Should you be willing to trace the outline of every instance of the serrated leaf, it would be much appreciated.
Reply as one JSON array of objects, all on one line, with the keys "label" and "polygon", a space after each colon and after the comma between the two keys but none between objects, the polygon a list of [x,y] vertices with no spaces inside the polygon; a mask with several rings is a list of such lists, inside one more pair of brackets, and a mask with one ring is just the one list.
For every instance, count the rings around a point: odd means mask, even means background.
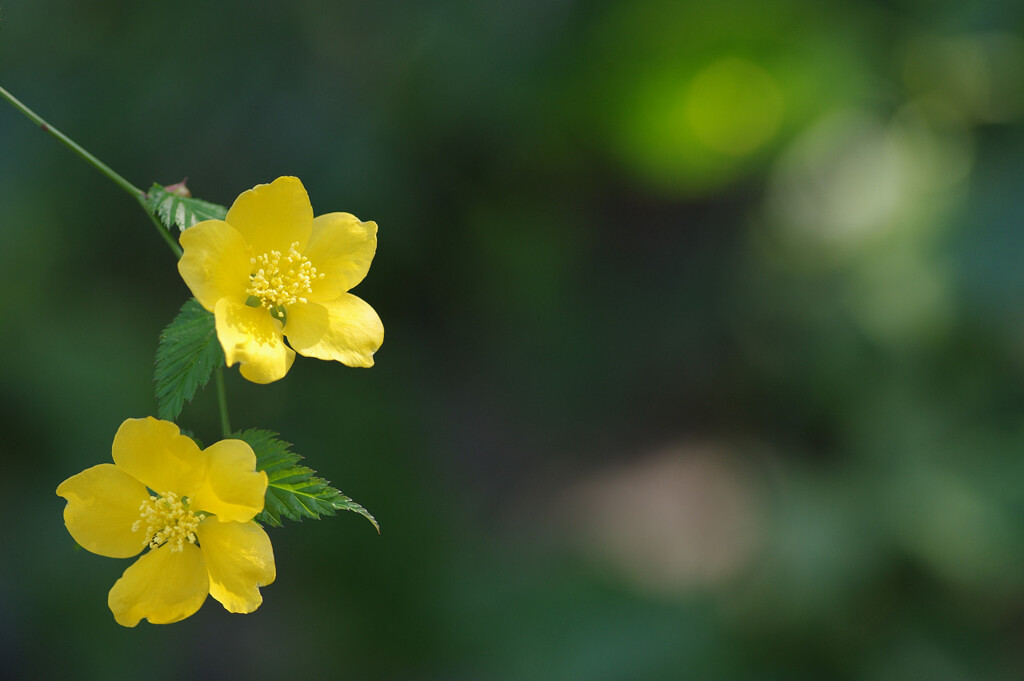
[{"label": "serrated leaf", "polygon": [[186,402],[191,401],[198,389],[206,386],[215,368],[225,364],[224,354],[216,334],[214,315],[206,310],[194,298],[187,301],[172,321],[160,334],[155,365],[155,389],[159,418],[172,421],[177,418]]},{"label": "serrated leaf", "polygon": [[366,509],[330,485],[328,481],[315,476],[315,471],[298,463],[303,458],[290,450],[290,444],[278,439],[278,434],[267,430],[251,429],[234,434],[235,437],[248,443],[253,449],[257,458],[257,469],[267,472],[269,482],[263,511],[254,520],[272,526],[281,526],[283,517],[297,522],[305,518],[317,519],[322,515],[333,515],[342,510],[354,512],[366,517],[380,533],[379,524]]},{"label": "serrated leaf", "polygon": [[[228,212],[226,207],[199,199],[169,191],[164,187],[158,184],[154,184],[147,193],[145,197],[146,205],[150,212],[157,216],[169,231],[176,226],[181,232],[201,221],[213,219],[223,220]],[[181,191],[187,191],[184,187],[184,182],[174,186],[182,187]]]}]

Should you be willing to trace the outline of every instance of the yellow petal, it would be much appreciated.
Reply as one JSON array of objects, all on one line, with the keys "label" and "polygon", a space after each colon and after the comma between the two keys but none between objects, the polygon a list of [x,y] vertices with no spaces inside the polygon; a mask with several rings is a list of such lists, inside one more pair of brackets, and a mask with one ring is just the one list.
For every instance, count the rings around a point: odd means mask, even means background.
[{"label": "yellow petal", "polygon": [[247,296],[246,291],[250,281],[252,250],[240,233],[226,221],[208,220],[197,224],[183,232],[180,238],[183,254],[178,263],[179,273],[198,301],[203,307],[212,312],[217,301],[223,297],[231,297],[244,302]]},{"label": "yellow petal", "polygon": [[251,447],[243,441],[231,439],[218,442],[204,450],[207,460],[207,475],[200,488],[191,499],[191,507],[196,510],[215,514],[218,520],[224,522],[230,521],[245,522],[250,520],[263,509],[268,480],[266,472],[255,472],[256,457]]},{"label": "yellow petal", "polygon": [[281,323],[272,317],[266,308],[254,308],[234,300],[222,298],[214,308],[217,334],[225,354],[227,367],[241,362],[240,371],[243,377],[256,383],[269,383],[285,376],[294,360],[295,353],[283,343]]},{"label": "yellow petal", "polygon": [[294,177],[281,177],[268,184],[262,184],[242,193],[231,206],[225,220],[241,233],[256,255],[267,253],[273,249],[287,254],[291,244],[298,242],[297,251],[302,252],[307,245],[312,228],[313,214],[308,196],[300,180]]},{"label": "yellow petal", "polygon": [[115,435],[112,447],[113,459],[118,468],[132,476],[157,493],[174,492],[180,496],[191,496],[205,475],[205,460],[195,442],[180,433],[178,426],[170,422],[148,417],[142,419],[128,419],[120,427]]},{"label": "yellow petal", "polygon": [[349,213],[330,213],[315,218],[309,244],[303,254],[324,278],[314,281],[308,299],[317,302],[332,299],[356,286],[367,274],[377,247],[377,226],[375,222],[362,222]]},{"label": "yellow petal", "polygon": [[329,302],[292,305],[288,307],[287,322],[284,331],[291,346],[301,355],[328,360],[335,360],[352,367],[370,367],[374,364],[373,356],[382,344],[384,332],[380,318],[370,305],[352,294],[345,293]]},{"label": "yellow petal", "polygon": [[68,501],[64,511],[64,518],[67,529],[76,542],[84,548],[96,554],[114,558],[127,558],[137,554],[147,545],[144,532],[132,532],[132,526],[140,517],[140,506],[150,495],[142,483],[113,464],[99,464],[67,479],[58,486],[56,493]]},{"label": "yellow petal", "polygon": [[222,523],[209,519],[200,524],[196,534],[205,556],[209,579],[209,593],[231,613],[251,613],[263,602],[259,587],[271,584],[277,575],[270,539],[262,528],[254,522],[240,523]]},{"label": "yellow petal", "polygon": [[182,551],[174,552],[168,544],[152,550],[142,556],[124,572],[111,589],[108,596],[108,605],[118,623],[127,627],[135,627],[143,618],[156,625],[177,622],[195,613],[201,606],[209,592],[209,580],[203,552],[194,544],[185,544]]}]

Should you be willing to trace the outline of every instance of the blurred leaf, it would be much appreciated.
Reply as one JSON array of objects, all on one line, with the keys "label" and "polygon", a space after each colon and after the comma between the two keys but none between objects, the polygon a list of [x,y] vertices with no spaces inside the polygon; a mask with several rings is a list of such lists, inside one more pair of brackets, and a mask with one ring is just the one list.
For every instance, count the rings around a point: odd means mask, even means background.
[{"label": "blurred leaf", "polygon": [[298,463],[302,457],[290,450],[290,444],[277,439],[277,433],[267,430],[251,429],[234,434],[253,448],[257,458],[257,470],[265,470],[269,479],[264,511],[254,518],[259,522],[273,526],[282,526],[282,517],[299,522],[304,518],[318,519],[322,515],[333,515],[340,510],[352,511],[360,514],[372,523],[379,533],[380,529],[376,520],[367,510],[331,486],[328,481],[314,476],[314,471]]},{"label": "blurred leaf", "polygon": [[185,402],[191,401],[197,390],[208,383],[215,368],[226,361],[216,334],[214,315],[206,310],[193,298],[187,301],[172,321],[161,333],[156,356],[155,379],[159,418],[173,421],[180,413]]},{"label": "blurred leaf", "polygon": [[167,188],[155,183],[150,189],[145,198],[147,208],[158,217],[169,231],[176,225],[181,232],[201,221],[213,219],[223,220],[226,216],[228,210],[223,206],[191,197],[183,182]]}]

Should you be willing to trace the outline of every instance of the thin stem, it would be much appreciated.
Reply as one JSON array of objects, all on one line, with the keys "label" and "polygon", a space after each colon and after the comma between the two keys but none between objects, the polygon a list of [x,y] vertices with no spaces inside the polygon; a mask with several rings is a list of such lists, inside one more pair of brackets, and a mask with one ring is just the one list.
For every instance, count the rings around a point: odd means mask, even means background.
[{"label": "thin stem", "polygon": [[79,145],[55,128],[50,125],[37,114],[17,99],[5,89],[0,86],[0,95],[43,130],[56,138],[131,195],[137,198],[142,196],[143,192]]},{"label": "thin stem", "polygon": [[182,258],[183,252],[181,247],[159,221],[147,207],[145,203],[145,199],[141,195],[137,199],[146,215],[154,225],[161,236],[178,259]]},{"label": "thin stem", "polygon": [[143,210],[149,217],[176,256],[180,258],[182,254],[182,250],[169,233],[150,212],[145,204],[145,193],[68,137],[48,123],[4,88],[0,86],[0,97],[8,101],[12,106],[23,114],[44,131],[53,136],[118,186],[137,200]]},{"label": "thin stem", "polygon": [[215,372],[215,378],[217,395],[222,431],[224,437],[229,438],[232,432],[229,421],[228,415],[226,393],[224,379],[224,370],[223,366],[219,366]]}]

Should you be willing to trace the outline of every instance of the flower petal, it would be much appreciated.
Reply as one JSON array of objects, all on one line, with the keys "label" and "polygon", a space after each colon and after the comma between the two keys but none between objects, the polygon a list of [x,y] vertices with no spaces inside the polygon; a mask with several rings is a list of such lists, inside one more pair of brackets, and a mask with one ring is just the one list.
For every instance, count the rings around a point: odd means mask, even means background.
[{"label": "flower petal", "polygon": [[219,521],[247,522],[263,510],[268,478],[264,471],[255,472],[256,457],[251,447],[242,440],[229,439],[217,442],[203,451],[207,458],[207,475],[200,488],[191,499],[192,508],[214,514]]},{"label": "flower petal", "polygon": [[373,356],[383,342],[384,330],[380,318],[370,305],[352,294],[345,293],[329,302],[292,305],[288,307],[286,325],[284,331],[292,348],[301,355],[328,360],[335,360],[352,367],[370,367],[374,364]]},{"label": "flower petal", "polygon": [[252,250],[240,233],[226,221],[208,220],[197,224],[183,232],[180,238],[183,254],[178,263],[179,273],[200,304],[209,311],[213,311],[217,301],[223,297],[230,297],[244,302],[247,296],[246,291],[250,281]]},{"label": "flower petal", "polygon": [[209,593],[231,613],[251,613],[263,602],[259,587],[271,584],[277,575],[270,538],[256,522],[236,523],[220,523],[209,519],[198,525],[197,536],[205,557],[209,578]]},{"label": "flower petal", "polygon": [[353,215],[346,213],[332,213],[316,217],[313,222],[312,235],[304,254],[324,278],[313,282],[309,299],[316,302],[332,299],[356,286],[367,274],[377,247],[377,224],[373,222],[361,222]]},{"label": "flower petal", "polygon": [[269,383],[285,376],[294,360],[295,352],[283,343],[281,323],[272,317],[265,308],[254,308],[234,300],[222,298],[216,305],[214,310],[217,334],[225,354],[227,367],[241,362],[240,371],[243,377],[256,383]]},{"label": "flower petal", "polygon": [[114,558],[127,558],[137,554],[146,546],[146,539],[141,532],[132,532],[132,526],[140,517],[140,506],[150,495],[142,483],[113,464],[99,464],[67,479],[58,486],[56,493],[68,501],[64,511],[64,518],[67,529],[76,542],[84,548],[96,554]]},{"label": "flower petal", "polygon": [[159,494],[174,492],[181,496],[191,496],[205,475],[205,461],[194,441],[180,433],[178,426],[170,422],[147,417],[143,419],[129,419],[122,423],[115,436],[112,447],[113,459],[117,467]]},{"label": "flower petal", "polygon": [[307,245],[312,228],[313,214],[308,195],[300,180],[294,177],[281,177],[268,184],[262,184],[244,192],[237,198],[229,210],[225,220],[241,233],[257,255],[276,250],[286,254],[291,244],[298,242],[297,248],[301,253]]},{"label": "flower petal", "polygon": [[118,623],[127,627],[135,627],[143,617],[155,625],[177,622],[195,613],[201,606],[209,592],[209,579],[203,552],[194,544],[185,544],[182,551],[174,552],[169,544],[149,551],[128,567],[109,592],[108,605]]}]

